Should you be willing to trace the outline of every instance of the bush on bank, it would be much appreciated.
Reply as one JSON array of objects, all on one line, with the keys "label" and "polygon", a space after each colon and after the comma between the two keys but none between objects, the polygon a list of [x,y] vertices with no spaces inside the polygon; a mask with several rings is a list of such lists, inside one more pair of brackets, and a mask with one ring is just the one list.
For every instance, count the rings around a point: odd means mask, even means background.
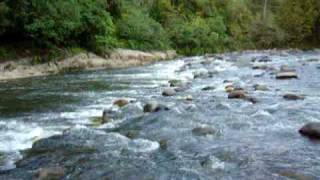
[{"label": "bush on bank", "polygon": [[[269,0],[267,4],[262,0],[215,1],[209,0],[160,0],[154,1],[136,0],[30,0],[5,0],[0,3],[0,54],[1,58],[7,58],[11,52],[6,47],[11,44],[20,44],[25,41],[30,49],[50,49],[74,47],[78,47],[99,53],[103,53],[109,49],[121,47],[144,50],[176,49],[179,53],[188,55],[254,48],[297,47],[316,47],[320,41],[320,2],[316,0]],[[14,45],[13,49],[20,48]]]}]

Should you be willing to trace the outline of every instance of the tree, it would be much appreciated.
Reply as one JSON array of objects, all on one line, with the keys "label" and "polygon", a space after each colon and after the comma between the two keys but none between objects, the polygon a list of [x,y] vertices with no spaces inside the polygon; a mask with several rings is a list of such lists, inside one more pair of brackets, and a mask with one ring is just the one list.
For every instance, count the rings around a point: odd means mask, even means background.
[{"label": "tree", "polygon": [[166,49],[170,47],[169,40],[167,34],[160,23],[151,18],[146,11],[139,9],[135,6],[131,4],[128,4],[122,8],[126,9],[122,11],[121,18],[117,21],[118,33],[119,38],[121,41],[123,46],[134,49],[150,50],[161,49]]},{"label": "tree", "polygon": [[4,33],[8,27],[9,25],[10,27],[10,19],[9,21],[8,15],[9,9],[5,3],[6,2],[0,2],[0,35]]},{"label": "tree", "polygon": [[313,35],[313,31],[316,21],[317,16],[317,12],[315,4],[317,3],[316,0],[303,0],[305,1],[297,0],[284,0],[280,6],[280,10],[278,13],[278,22],[281,28],[286,32],[287,36],[287,43],[292,44],[298,44],[302,42]]}]

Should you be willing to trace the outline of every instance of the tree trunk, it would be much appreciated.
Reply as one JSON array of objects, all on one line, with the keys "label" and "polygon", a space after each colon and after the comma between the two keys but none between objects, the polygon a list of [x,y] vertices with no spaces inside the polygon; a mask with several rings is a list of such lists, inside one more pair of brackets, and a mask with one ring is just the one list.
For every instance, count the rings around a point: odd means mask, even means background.
[{"label": "tree trunk", "polygon": [[263,13],[263,19],[265,22],[267,15],[267,10],[268,0],[264,0],[264,4]]}]

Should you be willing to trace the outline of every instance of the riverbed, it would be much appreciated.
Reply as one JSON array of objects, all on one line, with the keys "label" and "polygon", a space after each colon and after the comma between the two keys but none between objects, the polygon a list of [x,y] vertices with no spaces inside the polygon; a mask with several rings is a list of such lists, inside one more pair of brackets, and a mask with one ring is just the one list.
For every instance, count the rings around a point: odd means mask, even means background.
[{"label": "riverbed", "polygon": [[[100,70],[17,80],[0,83],[0,179],[32,179],[41,168],[60,167],[63,171],[61,179],[277,179],[297,178],[320,179],[320,142],[311,140],[300,135],[297,131],[307,122],[320,122],[320,51],[308,51],[288,50],[278,51],[269,51],[250,51],[182,58],[170,61],[161,62],[148,66],[114,70]],[[231,85],[245,90],[255,101],[240,99],[229,99],[226,87]],[[166,105],[167,109],[152,113],[143,113],[143,105],[150,100]],[[117,117],[111,122],[100,124],[93,122],[94,118],[101,117],[105,108],[118,113]],[[276,73],[283,67],[294,69],[299,78],[276,80]],[[165,97],[161,92],[168,87],[170,80],[182,82],[183,86],[173,96]],[[287,100],[282,97],[288,92],[304,96],[302,100]],[[112,104],[118,99],[127,99],[130,103],[122,108]],[[263,89],[256,89],[256,85],[263,85]]]}]

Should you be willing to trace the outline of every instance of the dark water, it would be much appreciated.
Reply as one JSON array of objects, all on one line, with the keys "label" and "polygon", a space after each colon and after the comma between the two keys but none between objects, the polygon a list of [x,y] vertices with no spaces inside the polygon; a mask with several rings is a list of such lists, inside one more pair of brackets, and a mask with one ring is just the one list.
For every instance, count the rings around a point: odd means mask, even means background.
[{"label": "dark water", "polygon": [[[63,179],[273,179],[303,179],[320,179],[320,143],[300,136],[297,130],[307,122],[320,122],[320,61],[310,59],[320,59],[320,52],[316,51],[305,52],[275,51],[224,54],[220,57],[194,57],[160,63],[145,67],[117,70],[106,70],[13,81],[0,84],[0,171],[0,179],[33,179],[35,169],[57,166],[67,169]],[[262,70],[253,70],[251,59],[267,55],[272,61],[259,63],[278,69],[283,65],[288,65],[297,71],[299,78],[292,80],[276,80],[272,71]],[[250,96],[255,97],[259,102],[255,104],[242,100],[229,100],[225,91],[226,80],[232,81],[237,86],[244,88]],[[185,89],[172,97],[162,97],[161,93],[171,79],[179,79],[190,83]],[[93,126],[92,117],[101,116],[103,109],[114,109],[121,115],[113,122],[98,126]],[[148,114],[143,114],[143,104],[151,99],[167,105],[171,110]],[[281,97],[287,92],[305,95],[305,101],[287,101]],[[215,130],[214,134],[203,136],[196,135],[192,129],[198,127],[209,127]],[[111,102],[120,98],[128,98],[134,102],[123,108],[114,107]],[[254,91],[253,84],[265,84],[269,91]],[[216,89],[201,91],[205,86],[212,86]],[[32,150],[27,153],[19,152],[32,147],[35,141]],[[193,101],[184,100],[189,95],[193,96]],[[13,162],[23,158],[15,167]],[[194,74],[201,75],[194,79]]]}]

